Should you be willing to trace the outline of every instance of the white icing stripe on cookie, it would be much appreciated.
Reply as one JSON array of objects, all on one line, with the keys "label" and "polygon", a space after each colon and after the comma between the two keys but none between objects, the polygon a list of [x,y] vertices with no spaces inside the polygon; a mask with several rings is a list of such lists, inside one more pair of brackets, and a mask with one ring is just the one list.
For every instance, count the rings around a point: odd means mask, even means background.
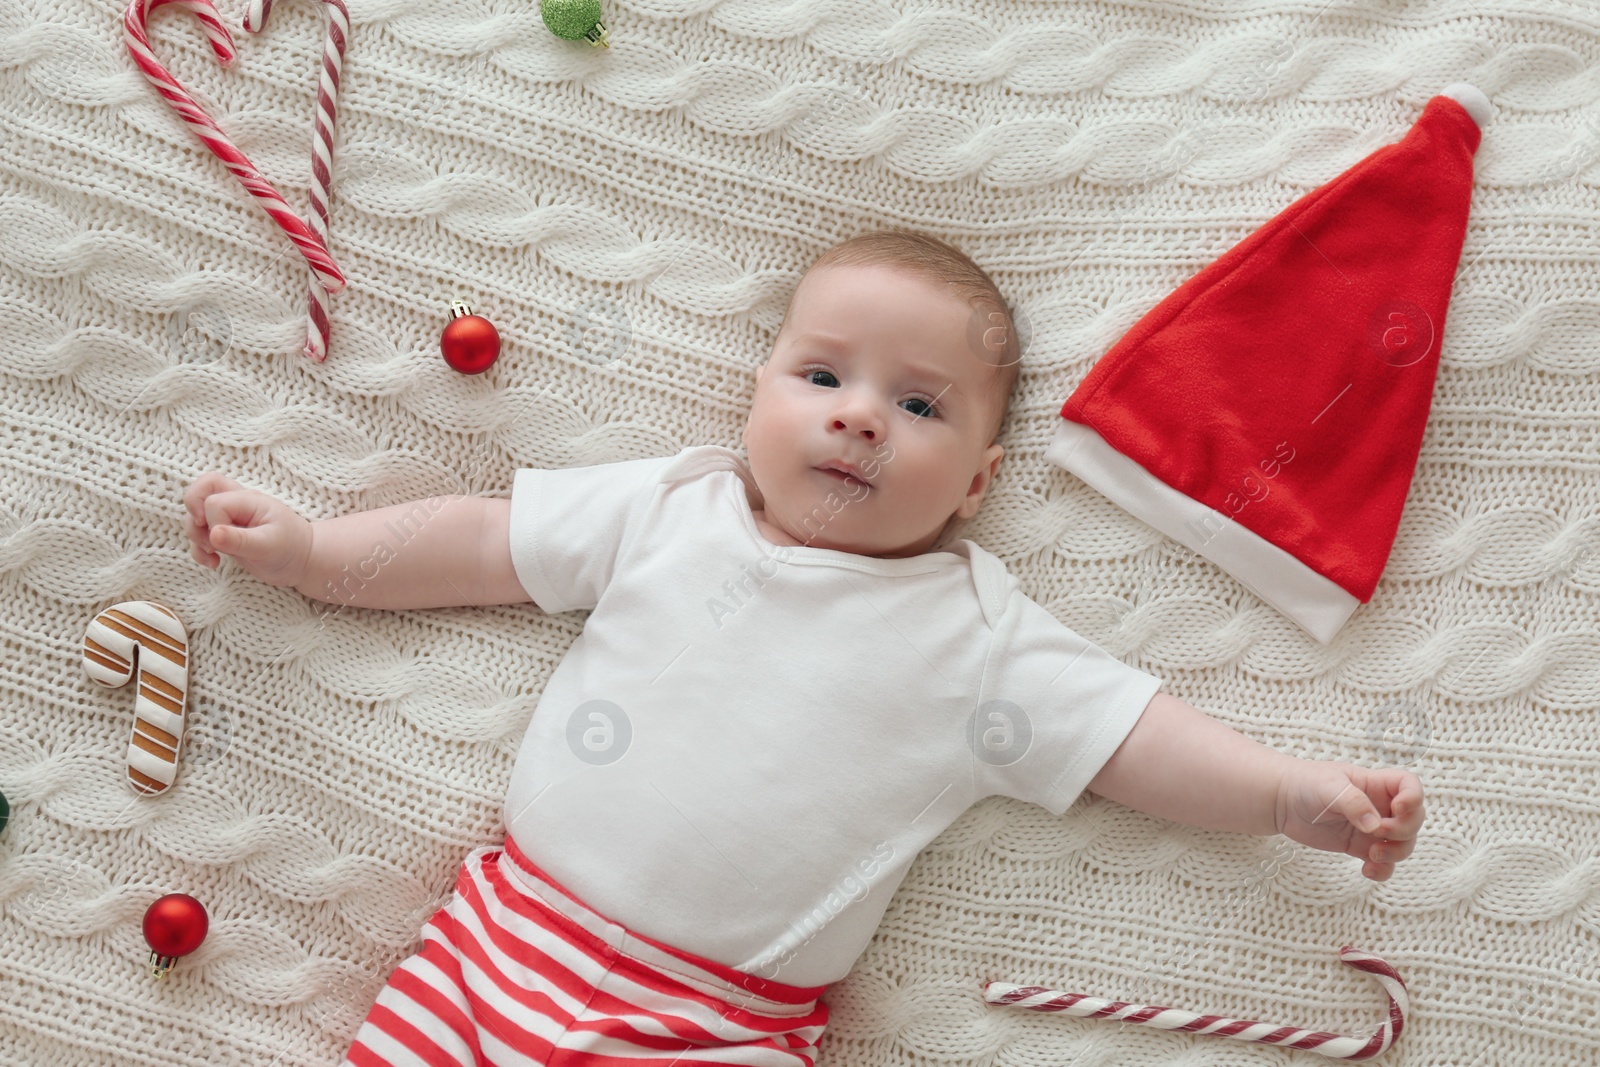
[{"label": "white icing stripe on cookie", "polygon": [[127,782],[138,794],[158,795],[173,784],[183,736],[188,671],[187,634],[173,610],[151,601],[128,601],[111,606],[94,617],[85,636],[83,659],[86,672],[93,681],[114,688],[127,684],[137,667],[138,680],[134,718],[127,755]]}]

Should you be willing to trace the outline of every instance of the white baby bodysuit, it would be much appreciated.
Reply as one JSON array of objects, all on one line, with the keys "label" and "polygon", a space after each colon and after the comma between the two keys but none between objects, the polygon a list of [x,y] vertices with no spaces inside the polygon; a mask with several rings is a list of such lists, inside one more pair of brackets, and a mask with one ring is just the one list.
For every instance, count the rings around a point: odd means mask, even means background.
[{"label": "white baby bodysuit", "polygon": [[[518,469],[511,497],[510,550],[517,577],[545,613],[594,609],[544,689],[514,764],[505,810],[507,832],[529,859],[591,907],[632,931],[761,977],[804,987],[832,984],[851,971],[916,854],[974,802],[999,793],[1064,813],[1127,736],[1162,682],[1084,640],[1023,593],[1000,561],[968,539],[917,557],[886,559],[806,546],[776,546],[760,535],[751,510],[765,505],[742,456],[722,446],[693,446],[671,456],[565,469]],[[831,508],[856,506],[841,494]]]}]

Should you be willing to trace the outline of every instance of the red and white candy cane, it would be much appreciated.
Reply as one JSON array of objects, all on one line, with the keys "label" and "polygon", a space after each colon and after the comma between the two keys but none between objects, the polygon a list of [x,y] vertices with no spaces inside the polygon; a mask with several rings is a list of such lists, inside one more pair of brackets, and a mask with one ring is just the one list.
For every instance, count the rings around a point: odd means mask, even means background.
[{"label": "red and white candy cane", "polygon": [[1223,1037],[1312,1051],[1328,1057],[1355,1060],[1365,1059],[1384,1053],[1400,1036],[1410,1001],[1403,981],[1391,965],[1373,955],[1346,945],[1338,951],[1343,962],[1373,975],[1384,988],[1389,1000],[1389,1017],[1371,1036],[1363,1038],[1185,1012],[1166,1007],[1137,1005],[1034,987],[995,982],[985,985],[984,997],[987,1002],[1026,1008],[1032,1010],[1144,1024],[1161,1029]]},{"label": "red and white candy cane", "polygon": [[[327,27],[321,67],[312,150],[312,180],[309,190],[311,212],[307,221],[325,246],[328,238],[328,215],[334,142],[334,126],[342,63],[349,30],[349,16],[343,0],[324,0],[327,10]],[[327,290],[314,273],[308,288],[308,332],[304,355],[319,363],[326,359],[330,328],[327,306]],[[252,0],[243,23],[246,33],[260,33],[271,10],[273,0]]]},{"label": "red and white candy cane", "polygon": [[288,235],[328,292],[341,292],[346,282],[327,250],[324,239],[307,227],[258,170],[153,55],[144,24],[156,8],[171,3],[197,16],[218,62],[226,68],[237,57],[232,39],[209,0],[133,0],[124,13],[125,40],[130,55],[142,74],[216,156],[223,161],[238,180]]}]

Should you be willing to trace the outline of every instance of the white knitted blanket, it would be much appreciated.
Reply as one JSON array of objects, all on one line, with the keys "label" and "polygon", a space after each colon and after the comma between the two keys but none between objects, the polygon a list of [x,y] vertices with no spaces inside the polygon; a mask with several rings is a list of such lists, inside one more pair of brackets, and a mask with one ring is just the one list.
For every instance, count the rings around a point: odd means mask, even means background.
[{"label": "white knitted blanket", "polygon": [[[851,976],[831,989],[823,1064],[1311,1063],[1315,1054],[984,1004],[982,985],[999,980],[1341,1033],[1368,1034],[1386,1017],[1380,987],[1336,958],[1351,943],[1394,964],[1413,1000],[1392,1064],[1595,1064],[1600,993],[1600,359],[1600,11],[1577,0],[1438,0],[1429,4],[1156,2],[605,0],[609,50],[551,36],[533,0],[355,0],[338,108],[330,248],[350,287],[332,298],[331,354],[321,365],[304,358],[308,270],[283,233],[135,70],[122,42],[122,0],[5,0],[0,5],[0,573],[5,605],[0,785],[12,812],[0,842],[0,1062],[30,1065],[332,1065],[472,847],[500,840],[502,791],[540,689],[584,621],[523,606],[391,612],[330,607],[189,558],[180,497],[192,478],[213,468],[319,519],[442,493],[508,494],[514,469],[601,463],[739,441],[754,382],[792,288],[814,255],[863,228],[900,224],[942,234],[990,269],[1032,330],[997,482],[965,534],[998,555],[1059,620],[1250,736],[1297,756],[1410,766],[1424,781],[1428,819],[1414,852],[1383,885],[1362,879],[1357,859],[1159,820],[1086,794],[1065,818],[1001,797],[973,807],[919,857]],[[1064,398],[1104,351],[1161,298],[1290,203],[1407,131],[1429,97],[1453,80],[1473,82],[1492,98],[1431,417],[1397,543],[1377,593],[1326,650],[1230,578],[1042,460]],[[299,212],[306,213],[323,6],[282,0],[260,36],[242,32],[243,0],[220,0],[240,58],[220,68],[192,15],[168,5],[151,19],[153,50]],[[191,636],[190,738],[174,788],[137,798],[122,781],[134,696],[90,681],[79,653],[94,614],[129,598],[171,604]],[[210,935],[160,983],[145,971],[144,909],[165,892],[189,892],[210,910]],[[455,296],[494,321],[505,343],[498,364],[473,378],[445,366],[437,341]]]}]

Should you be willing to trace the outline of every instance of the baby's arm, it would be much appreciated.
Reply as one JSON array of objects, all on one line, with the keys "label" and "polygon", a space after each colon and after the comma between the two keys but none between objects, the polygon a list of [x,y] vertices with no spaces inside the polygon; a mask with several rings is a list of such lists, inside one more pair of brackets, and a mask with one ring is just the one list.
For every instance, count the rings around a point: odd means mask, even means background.
[{"label": "baby's arm", "polygon": [[274,498],[243,487],[215,472],[198,477],[186,491],[187,527],[195,560],[214,568],[226,554],[253,576],[275,586],[290,586],[313,599],[369,608],[401,609],[531,602],[515,573],[509,550],[510,500],[459,496],[430,498],[311,523]]},{"label": "baby's arm", "polygon": [[1397,862],[1410,855],[1424,816],[1421,784],[1413,773],[1396,767],[1372,770],[1340,762],[1298,759],[1254,741],[1175,697],[1157,692],[1126,739],[1087,787],[1090,791],[1149,814],[1209,829],[1262,835],[1278,833],[1324,851],[1338,851],[1365,860],[1363,875],[1375,881],[1387,880]]},{"label": "baby's arm", "polygon": [[509,551],[510,500],[452,495],[409,502],[312,523],[312,545],[303,576],[294,584],[299,592],[318,600],[369,608],[404,609],[531,602],[515,573]]}]

